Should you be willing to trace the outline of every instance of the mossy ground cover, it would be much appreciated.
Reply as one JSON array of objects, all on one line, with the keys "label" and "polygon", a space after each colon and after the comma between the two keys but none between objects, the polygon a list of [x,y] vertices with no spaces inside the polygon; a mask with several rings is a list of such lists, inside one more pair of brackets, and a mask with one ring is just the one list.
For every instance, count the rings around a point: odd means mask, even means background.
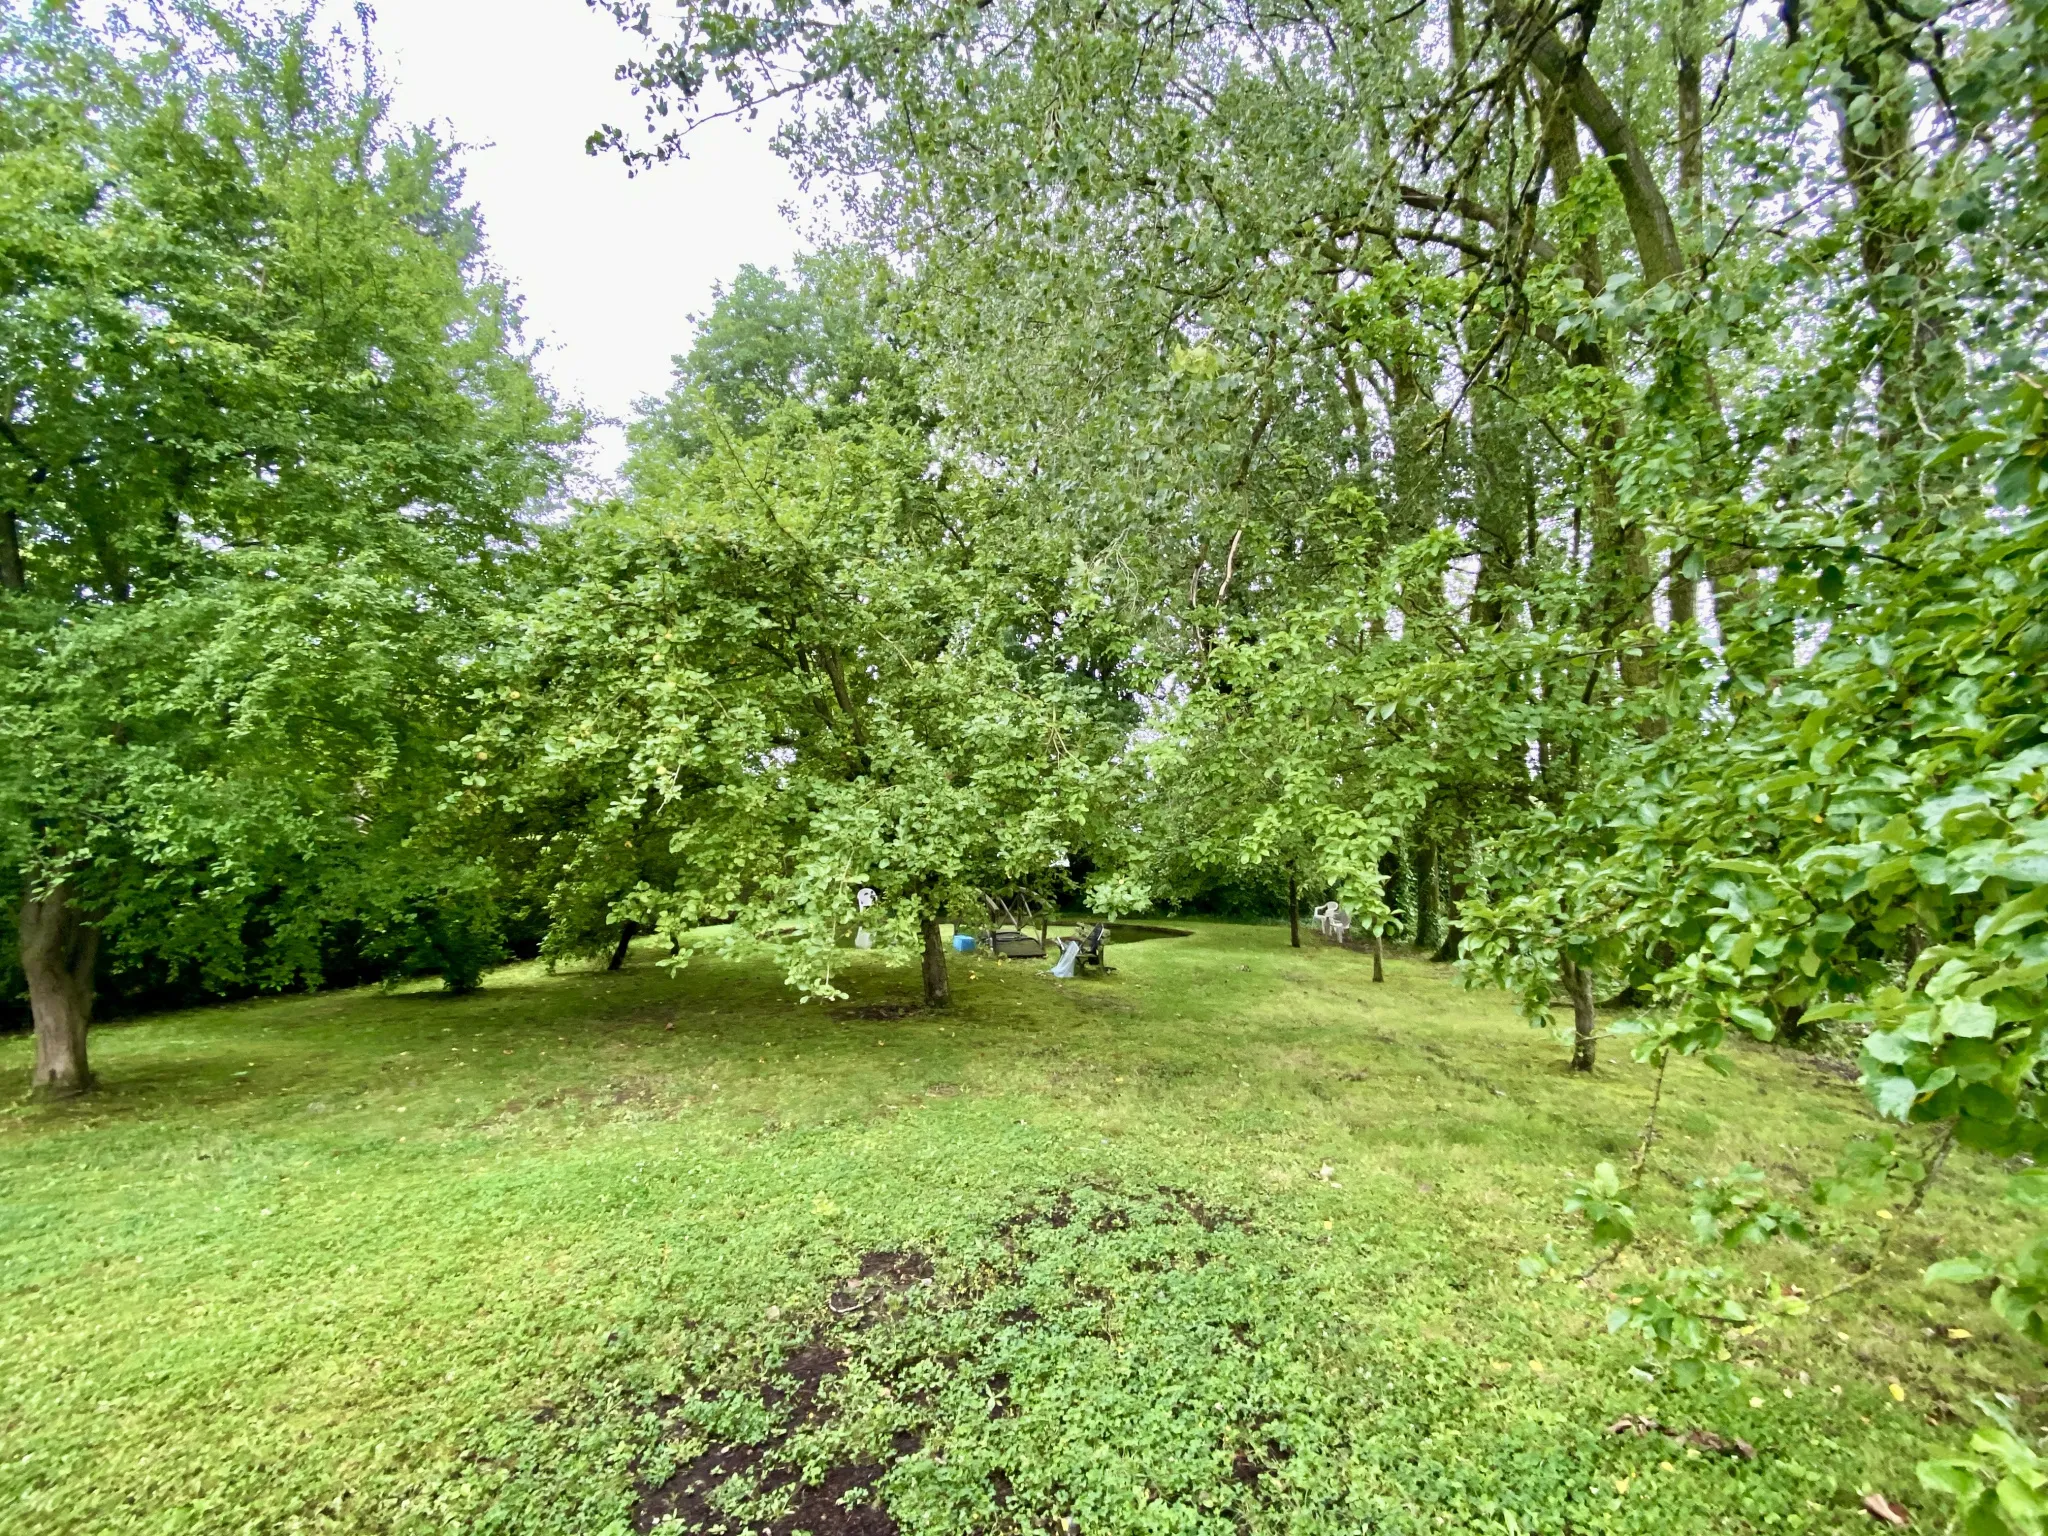
[{"label": "mossy ground cover", "polygon": [[[764,971],[705,959],[672,976],[644,949],[622,973],[507,968],[470,997],[366,990],[144,1018],[96,1034],[102,1093],[64,1106],[12,1105],[0,1129],[0,1528],[40,1531],[618,1531],[659,1528],[839,1532],[1631,1532],[1868,1529],[1867,1491],[1914,1504],[1913,1461],[1955,1441],[1971,1395],[2028,1389],[2024,1364],[1967,1296],[1915,1283],[1943,1227],[1951,1248],[2003,1236],[1963,1227],[1967,1188],[1997,1173],[1962,1157],[1877,1273],[1805,1316],[1736,1341],[1741,1387],[1673,1393],[1630,1375],[1636,1349],[1604,1332],[1602,1291],[1645,1264],[1687,1259],[1684,1182],[1746,1158],[1791,1193],[1872,1124],[1853,1086],[1787,1054],[1746,1052],[1728,1080],[1693,1062],[1672,1067],[1643,1207],[1646,1250],[1582,1284],[1524,1279],[1515,1261],[1553,1239],[1577,1267],[1598,1255],[1559,1213],[1571,1173],[1630,1156],[1652,1083],[1614,1047],[1591,1081],[1564,1073],[1562,1046],[1437,965],[1399,957],[1374,987],[1368,957],[1323,946],[1290,951],[1284,929],[1194,924],[1194,935],[1113,949],[1114,975],[1055,984],[1035,965],[959,959],[952,1011],[898,1013],[913,973],[857,970],[850,1004],[798,1006]],[[1878,1230],[1850,1222],[1808,1249],[1784,1244],[1738,1260],[1816,1295],[1857,1276]],[[1754,1458],[1608,1427],[1627,1414],[1750,1444]],[[28,1042],[0,1041],[0,1072],[25,1078]]]}]

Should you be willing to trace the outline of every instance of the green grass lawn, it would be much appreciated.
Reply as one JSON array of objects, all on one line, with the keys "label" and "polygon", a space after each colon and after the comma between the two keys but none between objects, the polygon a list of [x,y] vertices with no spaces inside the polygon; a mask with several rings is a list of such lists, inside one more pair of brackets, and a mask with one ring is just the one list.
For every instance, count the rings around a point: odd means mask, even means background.
[{"label": "green grass lawn", "polygon": [[[1284,928],[1192,924],[1195,935],[1112,948],[1114,975],[1054,984],[1038,964],[959,959],[952,1011],[876,1017],[915,992],[915,972],[857,970],[852,1004],[799,1006],[763,971],[705,959],[672,976],[644,948],[624,972],[503,969],[477,994],[342,992],[151,1017],[96,1032],[97,1096],[0,1110],[0,1530],[39,1531],[618,1531],[659,1528],[842,1532],[1631,1532],[1874,1529],[1860,1499],[1883,1490],[1935,1526],[1911,1476],[1914,1460],[1960,1441],[1970,1397],[2021,1383],[2023,1360],[1968,1294],[1917,1285],[1934,1246],[1922,1216],[1871,1280],[1801,1317],[1736,1341],[1740,1388],[1666,1391],[1629,1373],[1640,1352],[1604,1331],[1605,1289],[1652,1264],[1699,1261],[1685,1238],[1686,1181],[1747,1158],[1791,1194],[1873,1124],[1854,1087],[1791,1055],[1748,1051],[1725,1081],[1695,1062],[1672,1066],[1644,1208],[1648,1250],[1581,1284],[1523,1278],[1515,1261],[1554,1239],[1576,1273],[1599,1253],[1559,1208],[1574,1173],[1630,1157],[1652,1083],[1615,1045],[1592,1081],[1563,1072],[1564,1047],[1442,967],[1403,957],[1375,987],[1367,957],[1322,946],[1289,951]],[[1818,1295],[1869,1264],[1875,1222],[1733,1260]],[[1998,1171],[1958,1155],[1928,1208],[1957,1244],[2010,1238],[1958,1225]],[[1607,1428],[1625,1413],[1752,1443],[1753,1460]],[[0,1040],[0,1071],[25,1084],[29,1042]]]}]

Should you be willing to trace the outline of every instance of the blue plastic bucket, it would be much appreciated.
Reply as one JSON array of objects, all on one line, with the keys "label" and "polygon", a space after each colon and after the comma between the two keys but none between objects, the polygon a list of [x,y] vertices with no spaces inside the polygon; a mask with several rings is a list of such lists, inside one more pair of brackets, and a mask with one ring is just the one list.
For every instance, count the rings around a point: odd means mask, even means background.
[{"label": "blue plastic bucket", "polygon": [[976,938],[971,934],[957,933],[952,940],[952,945],[955,951],[963,953],[971,952],[976,949]]}]

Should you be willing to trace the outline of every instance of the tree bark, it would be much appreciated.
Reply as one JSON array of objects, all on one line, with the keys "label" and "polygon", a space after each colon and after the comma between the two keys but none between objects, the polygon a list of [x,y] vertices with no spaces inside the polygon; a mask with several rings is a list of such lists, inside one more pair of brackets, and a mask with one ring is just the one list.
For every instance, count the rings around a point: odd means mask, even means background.
[{"label": "tree bark", "polygon": [[1667,557],[1667,576],[1666,587],[1670,626],[1675,632],[1693,624],[1697,618],[1697,587],[1695,581],[1686,574],[1684,567],[1692,552],[1690,547],[1672,550]]},{"label": "tree bark", "polygon": [[[1592,132],[1618,183],[1642,271],[1646,290],[1677,276],[1685,266],[1676,227],[1655,172],[1634,131],[1582,61],[1548,25],[1528,41],[1528,58],[1550,86],[1560,91],[1575,116]],[[1495,0],[1495,22],[1512,33],[1540,23],[1530,13],[1518,13],[1502,0]]]},{"label": "tree bark", "polygon": [[1383,963],[1383,935],[1376,930],[1373,939],[1373,969],[1372,980],[1376,983],[1383,983],[1385,979]]},{"label": "tree bark", "polygon": [[925,1004],[929,1007],[945,1007],[950,1005],[950,985],[942,926],[936,915],[921,918],[923,945],[922,972]]},{"label": "tree bark", "polygon": [[1572,1071],[1588,1073],[1594,1071],[1597,1022],[1593,972],[1567,958],[1561,960],[1561,975],[1573,1008],[1574,1036],[1570,1067]]},{"label": "tree bark", "polygon": [[12,507],[0,507],[0,590],[20,592],[25,590],[25,575],[20,550],[17,515]]},{"label": "tree bark", "polygon": [[[1649,567],[1643,530],[1633,521],[1623,521],[1613,463],[1619,441],[1619,423],[1609,414],[1586,419],[1585,436],[1589,451],[1585,497],[1591,516],[1592,548],[1590,574],[1596,594],[1608,616],[1610,633],[1629,625],[1647,631],[1653,626],[1655,581]],[[1545,151],[1555,197],[1567,197],[1582,168],[1569,90],[1555,83],[1545,102]],[[1589,235],[1574,258],[1573,269],[1589,295],[1604,291],[1605,277],[1597,239]],[[1633,689],[1651,686],[1656,680],[1654,664],[1645,657],[1625,654],[1619,662],[1623,683]],[[1573,361],[1581,367],[1610,368],[1610,360],[1596,343],[1583,342],[1574,348]]]},{"label": "tree bark", "polygon": [[1433,845],[1425,843],[1418,846],[1413,857],[1414,899],[1414,941],[1418,949],[1429,949],[1443,941],[1442,911],[1437,879],[1437,855]]},{"label": "tree bark", "polygon": [[[1855,195],[1861,263],[1868,283],[1865,299],[1887,338],[1878,350],[1880,441],[1889,447],[1946,427],[1941,403],[1958,394],[1954,350],[1944,344],[1949,327],[1936,285],[1944,286],[1945,255],[1929,239],[1929,204],[1910,191],[1920,172],[1909,96],[1903,87],[1901,62],[1883,50],[1879,30],[1859,24],[1850,32],[1854,55],[1842,62],[1844,84],[1834,92],[1841,163]],[[1890,498],[1905,512],[1923,516],[1923,498],[1894,489]],[[1938,370],[1928,368],[1934,358],[1944,359]],[[1858,119],[1859,97],[1868,114]]]},{"label": "tree bark", "polygon": [[1466,882],[1461,878],[1453,877],[1446,888],[1440,887],[1443,904],[1444,939],[1431,958],[1436,962],[1445,963],[1458,960],[1464,934],[1458,918],[1466,891]]},{"label": "tree bark", "polygon": [[1290,868],[1288,886],[1288,902],[1291,946],[1297,949],[1301,947],[1298,904],[1298,880],[1294,871]]},{"label": "tree bark", "polygon": [[[1534,11],[1518,10],[1513,0],[1490,0],[1492,19],[1506,32],[1527,40],[1529,62],[1557,96],[1560,104],[1591,131],[1619,184],[1646,290],[1682,275],[1688,267],[1687,250],[1651,163],[1632,127],[1583,63],[1584,38],[1575,51]],[[1682,39],[1679,75],[1679,141],[1681,193],[1692,216],[1695,243],[1704,211],[1697,40],[1689,35]],[[1710,361],[1703,355],[1695,360],[1714,430],[1725,436],[1718,387]],[[1713,571],[1717,591],[1740,583],[1743,573],[1732,558],[1727,573]],[[1680,26],[1698,26],[1688,4]]]},{"label": "tree bark", "polygon": [[[1417,353],[1391,350],[1382,363],[1390,381],[1389,426],[1394,450],[1391,471],[1395,501],[1388,518],[1389,538],[1398,545],[1436,528],[1441,506],[1440,456],[1429,451],[1429,442],[1439,413],[1433,392],[1422,373],[1423,358]],[[1399,600],[1408,612],[1432,611],[1442,605],[1440,585],[1435,593],[1402,591]]]},{"label": "tree bark", "polygon": [[1681,0],[1677,19],[1675,57],[1680,202],[1690,228],[1685,232],[1692,254],[1697,255],[1704,241],[1704,192],[1703,115],[1699,0]]},{"label": "tree bark", "polygon": [[631,941],[637,932],[637,925],[631,920],[626,920],[621,924],[616,945],[610,957],[607,967],[607,971],[617,971],[621,969],[628,955]]},{"label": "tree bark", "polygon": [[36,1046],[31,1089],[41,1097],[64,1097],[83,1092],[93,1086],[87,1058],[87,1033],[93,1002],[93,973],[99,941],[99,928],[79,909],[68,886],[61,883],[44,895],[25,897],[20,914],[20,955],[29,990]]}]

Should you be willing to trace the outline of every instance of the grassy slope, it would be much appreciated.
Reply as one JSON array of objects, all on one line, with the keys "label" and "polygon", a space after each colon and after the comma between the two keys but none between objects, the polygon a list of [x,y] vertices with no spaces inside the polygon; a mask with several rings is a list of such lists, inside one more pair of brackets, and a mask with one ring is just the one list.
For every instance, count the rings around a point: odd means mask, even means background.
[{"label": "grassy slope", "polygon": [[[759,1441],[776,1429],[758,1386],[807,1341],[849,1351],[784,1452],[811,1468],[891,1462],[885,1493],[906,1530],[1252,1531],[1869,1529],[1856,1501],[1871,1488],[1914,1502],[1913,1459],[1960,1437],[1945,1414],[2024,1369],[1970,1298],[1913,1285],[1931,1240],[1907,1233],[1886,1275],[1813,1316],[1742,1342],[1746,1382],[1736,1395],[1661,1393],[1626,1373],[1635,1353],[1603,1332],[1597,1292],[1522,1280],[1514,1261],[1554,1236],[1572,1259],[1592,1252],[1557,1212],[1570,1170],[1627,1156],[1649,1096],[1649,1073],[1612,1057],[1590,1083],[1561,1072],[1562,1047],[1433,965],[1398,960],[1381,988],[1355,953],[1287,949],[1284,929],[1202,926],[1196,937],[1118,948],[1110,978],[1054,985],[1028,964],[960,963],[955,1011],[879,1023],[792,1002],[762,975],[707,960],[672,978],[644,955],[620,975],[507,969],[471,998],[354,992],[181,1013],[100,1031],[94,1050],[107,1090],[86,1103],[0,1109],[0,1525],[13,1530],[625,1530],[647,1485],[709,1444]],[[1869,1123],[1855,1090],[1791,1059],[1756,1051],[1729,1082],[1690,1062],[1671,1069],[1658,1162],[1643,1199],[1662,1261],[1682,1259],[1683,1180],[1748,1157],[1789,1191]],[[1625,1411],[1752,1440],[1753,1463],[1603,1432]],[[1743,1259],[1818,1291],[1870,1240],[1852,1232],[1841,1245]],[[929,1255],[933,1284],[911,1259],[865,1283],[849,1278],[872,1250]],[[906,996],[912,974],[857,973],[856,1001]],[[1958,1157],[1940,1221],[1993,1172]],[[0,1074],[26,1077],[28,1042],[0,1040]]]}]

